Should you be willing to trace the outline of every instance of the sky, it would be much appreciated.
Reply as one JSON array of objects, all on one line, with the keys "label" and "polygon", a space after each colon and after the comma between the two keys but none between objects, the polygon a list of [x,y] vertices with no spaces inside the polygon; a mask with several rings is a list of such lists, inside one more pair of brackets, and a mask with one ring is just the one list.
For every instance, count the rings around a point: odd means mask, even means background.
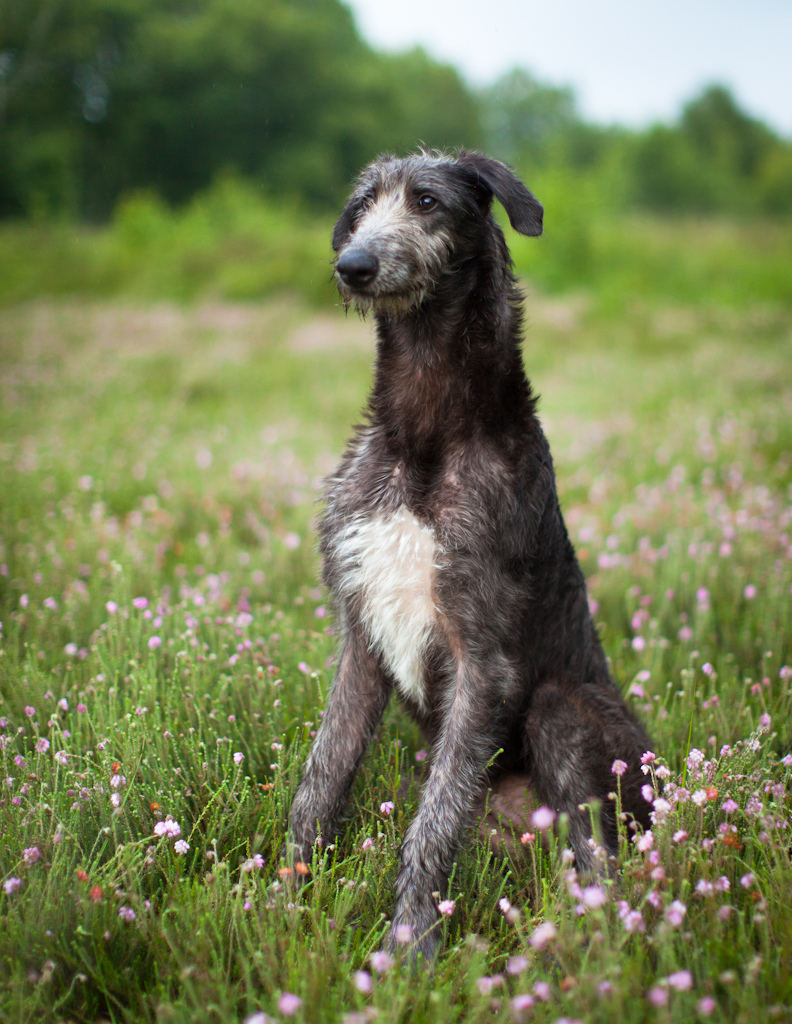
[{"label": "sky", "polygon": [[488,84],[514,66],[523,66],[544,84],[573,86],[582,115],[591,121],[639,127],[655,121],[672,122],[685,102],[713,81],[730,86],[742,108],[792,138],[792,0],[602,0],[457,0],[346,0],[365,39],[380,50],[403,50],[419,44],[435,58],[455,65],[473,85]]}]

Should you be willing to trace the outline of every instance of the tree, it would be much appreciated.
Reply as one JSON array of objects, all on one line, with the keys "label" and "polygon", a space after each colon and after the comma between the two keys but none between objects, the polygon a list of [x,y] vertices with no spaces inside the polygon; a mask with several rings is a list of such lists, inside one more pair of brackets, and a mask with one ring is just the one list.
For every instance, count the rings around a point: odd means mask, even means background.
[{"label": "tree", "polygon": [[291,195],[318,206],[336,203],[360,165],[383,149],[412,148],[421,140],[430,145],[476,144],[480,138],[477,108],[456,71],[437,64],[420,51],[398,57],[378,55],[359,39],[349,10],[336,0],[70,0],[4,0],[0,17],[0,213],[75,211],[93,220],[108,216],[121,193],[139,187],[153,188],[171,203],[183,202],[227,168],[249,177],[272,195]]}]

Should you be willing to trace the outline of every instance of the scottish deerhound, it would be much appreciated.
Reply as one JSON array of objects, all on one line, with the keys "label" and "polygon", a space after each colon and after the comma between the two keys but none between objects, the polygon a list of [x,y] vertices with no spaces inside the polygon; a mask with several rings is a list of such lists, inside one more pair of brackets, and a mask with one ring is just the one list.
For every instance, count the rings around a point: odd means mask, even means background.
[{"label": "scottish deerhound", "polygon": [[365,169],[334,229],[335,277],[344,302],[374,312],[378,338],[375,380],[364,425],[357,429],[329,486],[319,535],[325,581],[336,600],[343,626],[343,645],[328,705],[291,809],[290,830],[294,855],[307,860],[318,837],[326,843],[337,833],[353,780],[393,689],[432,742],[432,763],[419,808],[402,845],[392,926],[410,925],[415,951],[429,958],[437,944],[437,893],[444,894],[456,852],[488,778],[499,772],[527,772],[540,800],[569,817],[569,840],[580,871],[599,870],[592,851],[591,813],[599,813],[601,841],[610,855],[617,851],[613,761],[628,763],[620,787],[624,808],[647,827],[649,806],[641,797],[640,757],[650,743],[612,681],[588,608],[585,583],[561,516],[550,455],[520,355],[521,299],[503,234],[490,214],[493,195],[501,202],[515,231],[535,237],[542,232],[543,207],[506,166],[475,152],[454,156],[420,154],[403,159],[381,158]]}]

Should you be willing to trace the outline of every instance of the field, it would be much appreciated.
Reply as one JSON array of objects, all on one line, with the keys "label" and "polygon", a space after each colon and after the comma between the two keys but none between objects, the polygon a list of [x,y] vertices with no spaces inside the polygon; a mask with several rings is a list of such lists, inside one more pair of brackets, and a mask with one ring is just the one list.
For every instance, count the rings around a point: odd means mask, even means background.
[{"label": "field", "polygon": [[792,1020],[792,867],[790,860],[792,738],[792,312],[787,302],[668,299],[639,290],[538,292],[529,296],[525,357],[554,453],[565,517],[589,580],[592,606],[616,677],[648,727],[657,757],[647,762],[647,799],[657,800],[652,833],[622,835],[622,875],[596,885],[575,878],[564,855],[563,825],[544,842],[535,828],[512,858],[496,856],[476,834],[462,853],[444,902],[442,953],[433,972],[416,973],[382,955],[400,841],[419,799],[412,772],[427,756],[416,728],[392,705],[354,791],[346,832],[300,887],[279,867],[288,808],[334,669],[333,615],[319,584],[311,522],[319,489],[364,401],[372,355],[368,324],[294,296],[251,304],[192,296],[182,305],[145,296],[44,298],[8,305],[0,313],[0,763],[0,1018],[10,1021],[116,1022],[415,1021],[657,1022]]}]

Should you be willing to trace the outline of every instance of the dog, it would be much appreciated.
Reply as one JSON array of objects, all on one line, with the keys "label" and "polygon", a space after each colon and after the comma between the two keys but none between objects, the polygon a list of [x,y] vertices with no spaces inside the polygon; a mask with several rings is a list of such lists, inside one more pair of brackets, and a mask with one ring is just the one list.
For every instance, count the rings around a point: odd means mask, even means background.
[{"label": "dog", "polygon": [[431,764],[417,813],[402,843],[391,935],[407,924],[414,956],[433,957],[438,941],[437,893],[444,894],[456,854],[488,783],[507,773],[526,773],[539,800],[568,818],[568,840],[580,872],[601,873],[590,823],[605,851],[615,856],[618,843],[612,764],[619,759],[628,766],[620,781],[622,808],[648,828],[650,807],[642,797],[641,754],[651,748],[646,732],[626,706],[612,678],[588,608],[586,585],[560,511],[550,451],[536,415],[536,403],[520,356],[522,302],[503,233],[491,215],[493,197],[503,205],[513,230],[530,237],[542,234],[543,206],[506,165],[473,151],[453,155],[422,153],[405,158],[381,157],[363,171],[333,230],[334,276],[344,304],[375,315],[377,339],[376,368],[364,423],[356,429],[336,473],[328,482],[319,530],[324,580],[336,602],[344,636],[327,708],[292,804],[289,825],[292,856],[307,861],[316,842],[330,843],[339,830],[352,783],[393,690],[431,742]]}]

